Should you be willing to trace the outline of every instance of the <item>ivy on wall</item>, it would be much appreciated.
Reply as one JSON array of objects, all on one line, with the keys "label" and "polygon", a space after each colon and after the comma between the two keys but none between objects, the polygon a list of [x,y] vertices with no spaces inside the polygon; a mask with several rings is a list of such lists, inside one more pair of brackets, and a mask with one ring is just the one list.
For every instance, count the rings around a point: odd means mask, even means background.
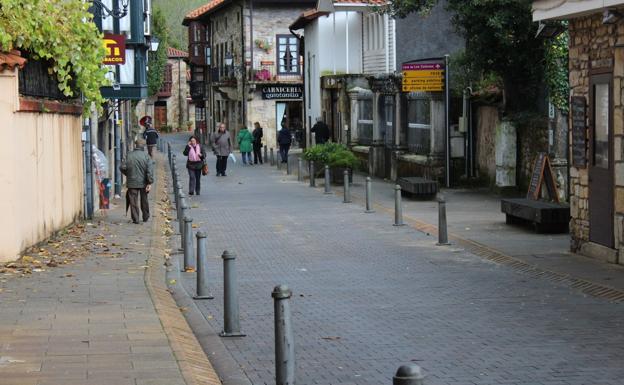
[{"label": "ivy on wall", "polygon": [[160,41],[158,49],[155,53],[150,53],[149,62],[149,68],[147,80],[148,82],[148,95],[153,96],[162,88],[167,62],[167,47],[169,47],[169,28],[167,25],[167,21],[162,11],[159,7],[154,7],[152,22],[153,22],[153,28],[152,32]]},{"label": "ivy on wall", "polygon": [[104,102],[99,88],[109,84],[105,77],[106,71],[102,64],[105,53],[101,34],[92,20],[93,16],[88,10],[88,3],[81,0],[1,0],[0,5],[0,50],[5,51],[16,49],[27,51],[36,59],[51,60],[54,64],[50,70],[51,74],[57,77],[59,89],[68,97],[76,96],[70,85],[72,80],[85,99],[85,114],[93,101],[98,107]]}]

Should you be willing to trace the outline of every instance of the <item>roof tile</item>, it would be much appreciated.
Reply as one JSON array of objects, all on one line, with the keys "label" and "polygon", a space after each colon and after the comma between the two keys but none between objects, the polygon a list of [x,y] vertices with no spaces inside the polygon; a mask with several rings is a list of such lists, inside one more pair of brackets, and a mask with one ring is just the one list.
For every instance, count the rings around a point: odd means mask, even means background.
[{"label": "roof tile", "polygon": [[0,71],[7,69],[13,70],[17,65],[19,68],[23,68],[27,60],[21,57],[21,52],[14,50],[10,52],[0,52]]}]

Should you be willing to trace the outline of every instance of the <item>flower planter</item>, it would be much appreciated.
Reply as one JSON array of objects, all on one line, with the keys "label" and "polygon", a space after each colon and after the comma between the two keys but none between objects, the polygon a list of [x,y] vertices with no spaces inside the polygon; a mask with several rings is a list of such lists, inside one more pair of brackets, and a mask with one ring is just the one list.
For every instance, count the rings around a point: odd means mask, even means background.
[{"label": "flower planter", "polygon": [[[337,185],[343,185],[344,181],[344,172],[345,168],[341,167],[333,167],[335,168],[330,168],[330,175],[331,175],[330,179],[332,184]],[[349,183],[352,184],[353,182],[353,170],[351,169],[347,169],[349,173]]]}]

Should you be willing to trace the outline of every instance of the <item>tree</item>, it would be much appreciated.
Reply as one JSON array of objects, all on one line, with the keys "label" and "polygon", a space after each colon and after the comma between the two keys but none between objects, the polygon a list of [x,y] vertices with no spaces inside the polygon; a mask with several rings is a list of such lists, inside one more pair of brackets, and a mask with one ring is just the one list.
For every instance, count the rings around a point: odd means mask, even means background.
[{"label": "tree", "polygon": [[[466,48],[457,62],[464,66],[461,70],[473,76],[472,81],[476,82],[484,78],[499,79],[503,86],[505,97],[505,109],[507,113],[539,109],[538,103],[543,99],[546,69],[555,63],[547,63],[547,59],[560,61],[562,46],[536,37],[536,26],[532,19],[532,0],[447,0],[447,9],[453,14],[452,21],[459,32],[466,40]],[[385,11],[401,19],[412,12],[427,13],[439,0],[391,0]],[[548,74],[559,76],[555,83],[559,84],[558,88],[548,90],[552,93],[562,91],[562,74],[566,80],[568,74],[550,70]],[[559,55],[549,55],[553,45],[556,45]]]},{"label": "tree", "polygon": [[152,34],[159,39],[160,43],[157,51],[151,54],[149,60],[148,85],[148,94],[151,96],[155,95],[161,88],[163,83],[167,62],[167,48],[169,45],[169,31],[166,19],[162,11],[159,7],[154,7],[152,20],[153,24]]},{"label": "tree", "polygon": [[71,87],[72,81],[85,98],[85,112],[89,110],[90,103],[94,102],[99,107],[104,101],[100,92],[100,87],[107,85],[106,70],[102,64],[105,54],[101,34],[93,22],[93,15],[88,12],[88,3],[78,0],[2,0],[0,4],[0,51],[9,51],[13,49],[20,49],[29,52],[34,59],[50,60],[54,63],[52,70],[58,81],[60,90],[67,96],[76,96]]}]

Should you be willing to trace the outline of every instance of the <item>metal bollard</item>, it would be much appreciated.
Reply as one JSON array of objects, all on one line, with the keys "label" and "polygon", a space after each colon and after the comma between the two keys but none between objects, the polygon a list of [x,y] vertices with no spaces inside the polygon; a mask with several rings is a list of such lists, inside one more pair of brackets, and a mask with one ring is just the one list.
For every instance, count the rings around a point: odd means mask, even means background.
[{"label": "metal bollard", "polygon": [[300,158],[298,158],[298,172],[297,179],[299,182],[303,181],[303,160]]},{"label": "metal bollard", "polygon": [[184,261],[183,272],[185,271],[194,270],[193,264],[194,254],[192,225],[193,219],[187,216],[185,216],[183,220],[184,226],[183,238],[184,242]]},{"label": "metal bollard", "polygon": [[316,187],[315,168],[314,161],[310,160],[312,161],[309,161],[310,175],[310,187]]},{"label": "metal bollard", "polygon": [[343,197],[344,195],[343,203],[351,203],[350,185],[349,182],[349,171],[344,169],[343,174],[343,178],[344,188]]},{"label": "metal bollard", "polygon": [[286,168],[286,173],[287,175],[291,175],[292,171],[291,168],[291,164],[287,159]]},{"label": "metal bollard", "polygon": [[172,177],[175,175],[176,171],[176,166],[175,168],[176,162],[176,155],[174,154],[170,154],[170,168],[172,173]]},{"label": "metal bollard", "polygon": [[393,385],[424,385],[424,376],[421,369],[418,365],[413,364],[404,365],[399,367],[396,373],[393,377]]},{"label": "metal bollard", "polygon": [[186,200],[186,196],[184,193],[180,193],[180,208],[178,222],[179,220],[179,230],[181,235],[183,236],[184,230],[184,219],[187,215],[190,208]]},{"label": "metal bollard", "polygon": [[449,245],[448,238],[447,228],[446,209],[446,205],[445,198],[441,195],[438,199],[438,212],[439,216],[438,221],[438,241],[437,245],[441,246],[444,245]]},{"label": "metal bollard", "polygon": [[373,213],[374,211],[372,208],[371,200],[372,198],[372,182],[370,177],[366,177],[366,208],[365,213]]},{"label": "metal bollard", "polygon": [[211,295],[209,290],[206,285],[207,277],[207,237],[205,233],[200,231],[196,234],[197,244],[196,284],[196,294],[193,298],[198,300],[203,299],[212,299],[215,298]]},{"label": "metal bollard", "polygon": [[324,174],[324,194],[332,194],[330,182],[330,170],[328,165],[325,165]]},{"label": "metal bollard", "polygon": [[272,148],[270,148],[270,165],[272,166],[276,165],[275,164],[274,149]]},{"label": "metal bollard", "polygon": [[268,160],[267,151],[267,147],[268,149],[267,145],[264,145],[264,159],[263,157],[264,162],[267,162]]},{"label": "metal bollard", "polygon": [[275,350],[276,380],[276,385],[291,385],[295,383],[295,363],[294,340],[292,327],[290,305],[289,300],[292,296],[291,290],[285,285],[275,286],[272,295],[274,303]]},{"label": "metal bollard", "polygon": [[222,257],[224,264],[224,329],[219,335],[222,337],[239,337],[246,336],[240,330],[238,297],[236,285],[237,277],[235,263],[236,254],[225,251],[223,252]]},{"label": "metal bollard", "polygon": [[401,188],[399,185],[395,185],[395,217],[394,226],[404,226],[402,213]]}]

